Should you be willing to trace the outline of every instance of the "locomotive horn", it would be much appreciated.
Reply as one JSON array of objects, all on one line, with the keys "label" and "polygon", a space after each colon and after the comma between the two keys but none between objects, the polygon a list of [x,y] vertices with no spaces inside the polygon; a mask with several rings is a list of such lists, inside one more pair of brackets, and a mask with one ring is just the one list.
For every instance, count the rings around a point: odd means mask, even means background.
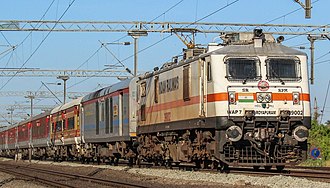
[{"label": "locomotive horn", "polygon": [[261,29],[254,29],[253,33],[254,31],[254,37],[256,37],[258,38],[262,37],[263,33],[263,30]]},{"label": "locomotive horn", "polygon": [[284,41],[284,36],[280,36],[278,37],[277,37],[276,41],[277,39],[277,43],[280,43]]}]

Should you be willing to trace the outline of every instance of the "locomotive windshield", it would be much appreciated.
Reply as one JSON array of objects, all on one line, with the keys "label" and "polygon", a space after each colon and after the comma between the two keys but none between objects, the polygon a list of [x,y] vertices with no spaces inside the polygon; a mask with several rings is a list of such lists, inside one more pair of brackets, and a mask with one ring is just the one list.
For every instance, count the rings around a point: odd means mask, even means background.
[{"label": "locomotive windshield", "polygon": [[259,68],[260,64],[259,65],[259,60],[254,58],[229,58],[226,60],[227,68],[227,76],[228,80],[243,80],[243,82],[246,82],[248,80],[255,80],[259,78],[260,78]]},{"label": "locomotive windshield", "polygon": [[289,81],[295,81],[300,79],[301,78],[300,73],[300,63],[299,59],[295,58],[269,58],[266,60],[267,68],[267,76],[268,80],[274,81],[278,80],[280,81],[284,80]]}]

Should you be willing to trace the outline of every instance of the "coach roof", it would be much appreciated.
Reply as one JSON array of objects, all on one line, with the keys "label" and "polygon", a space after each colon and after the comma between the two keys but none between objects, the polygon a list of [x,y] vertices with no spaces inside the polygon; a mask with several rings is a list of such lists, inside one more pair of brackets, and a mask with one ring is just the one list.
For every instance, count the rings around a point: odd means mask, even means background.
[{"label": "coach roof", "polygon": [[129,87],[129,82],[130,84],[131,79],[127,79],[125,80],[110,86],[106,87],[94,92],[87,95],[83,97],[82,102],[84,102],[92,100],[106,95],[114,92],[120,90],[124,89]]}]

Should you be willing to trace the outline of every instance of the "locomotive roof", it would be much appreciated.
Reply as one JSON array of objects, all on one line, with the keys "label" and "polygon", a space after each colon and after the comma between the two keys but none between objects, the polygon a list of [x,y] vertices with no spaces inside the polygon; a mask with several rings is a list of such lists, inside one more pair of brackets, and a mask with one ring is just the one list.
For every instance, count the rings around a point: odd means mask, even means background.
[{"label": "locomotive roof", "polygon": [[91,100],[101,97],[114,92],[119,90],[124,89],[129,87],[130,81],[133,79],[126,79],[126,80],[119,82],[115,84],[101,89],[97,91],[91,93],[83,97],[81,102],[85,102]]},{"label": "locomotive roof", "polygon": [[215,54],[234,55],[244,55],[251,56],[255,55],[274,56],[287,56],[302,55],[306,55],[306,53],[300,51],[283,45],[278,43],[264,43],[262,47],[258,48],[254,47],[254,44],[244,45],[229,45],[211,52],[211,54]]}]

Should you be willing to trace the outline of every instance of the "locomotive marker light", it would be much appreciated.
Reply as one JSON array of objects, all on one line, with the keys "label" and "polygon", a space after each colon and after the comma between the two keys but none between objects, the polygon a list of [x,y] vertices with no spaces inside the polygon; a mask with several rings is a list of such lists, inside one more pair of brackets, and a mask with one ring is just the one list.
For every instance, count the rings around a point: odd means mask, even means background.
[{"label": "locomotive marker light", "polygon": [[228,96],[229,94],[229,103],[231,104],[235,104],[236,102],[236,96],[235,92],[229,92]]},{"label": "locomotive marker light", "polygon": [[226,130],[226,137],[231,141],[235,142],[239,141],[242,137],[243,133],[242,135],[242,129],[239,127],[235,125],[234,125],[230,127]]},{"label": "locomotive marker light", "polygon": [[308,130],[305,126],[299,125],[301,126],[296,127],[293,132],[293,135],[296,140],[300,142],[302,142],[306,141],[309,135]]},{"label": "locomotive marker light", "polygon": [[299,105],[300,103],[300,94],[297,92],[293,92],[293,104],[295,105]]}]

